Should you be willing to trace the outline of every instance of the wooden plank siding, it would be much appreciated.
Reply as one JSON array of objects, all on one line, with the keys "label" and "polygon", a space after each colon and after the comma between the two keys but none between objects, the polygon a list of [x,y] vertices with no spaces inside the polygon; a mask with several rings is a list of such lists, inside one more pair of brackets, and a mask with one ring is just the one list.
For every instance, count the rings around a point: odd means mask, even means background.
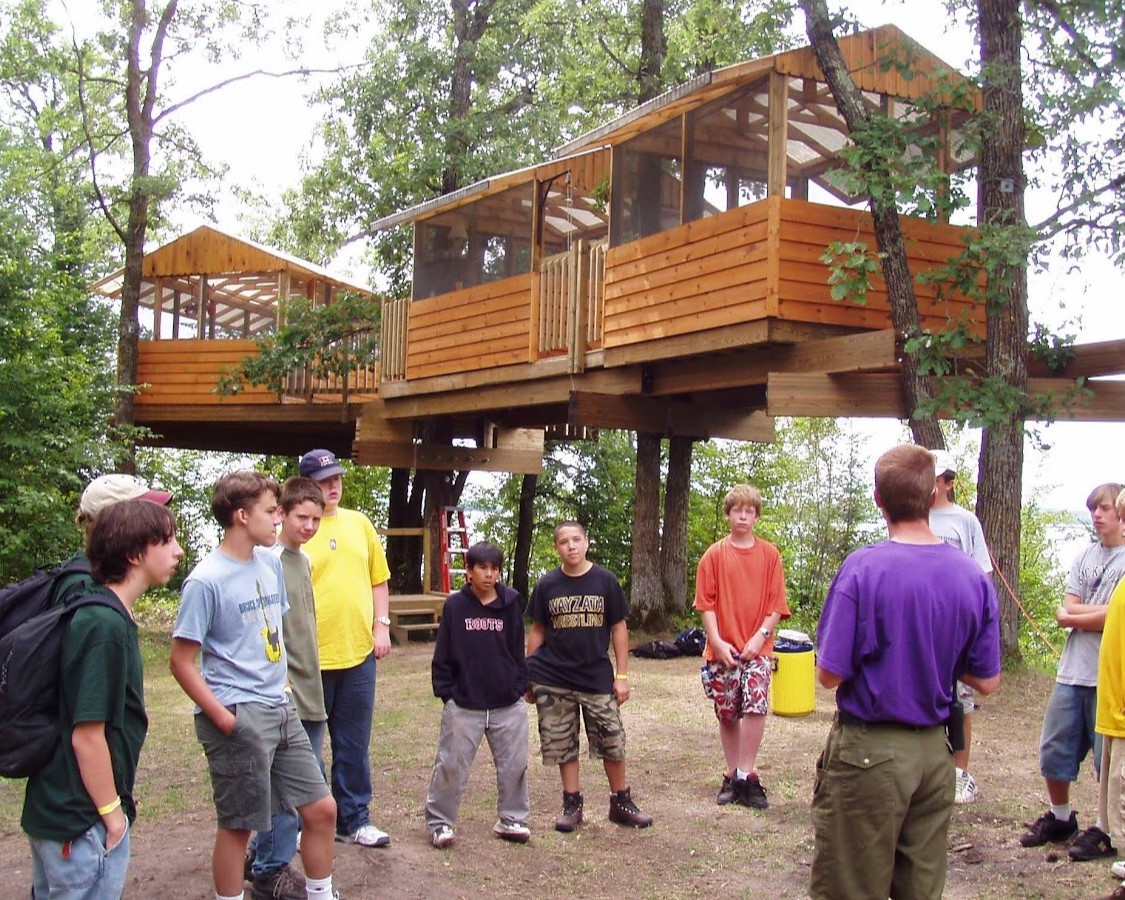
[{"label": "wooden plank siding", "polygon": [[277,394],[263,387],[248,386],[235,397],[223,397],[213,392],[220,375],[235,368],[244,357],[258,354],[256,342],[252,340],[220,340],[185,339],[165,341],[139,341],[138,346],[137,382],[142,385],[136,399],[137,405],[214,405],[226,402],[240,404],[278,404]]},{"label": "wooden plank siding", "polygon": [[[876,243],[869,213],[774,196],[725,213],[689,223],[608,251],[606,264],[604,346],[608,349],[701,332],[767,318],[861,329],[883,329],[891,326],[887,295],[878,277],[864,305],[832,301],[827,280],[830,272],[820,258],[830,241],[865,239],[874,250]],[[910,267],[915,274],[931,268],[960,253],[967,229],[903,218]],[[939,298],[935,285],[915,285],[923,327],[941,331],[962,314],[981,321],[981,314],[966,298]]]},{"label": "wooden plank siding", "polygon": [[603,345],[608,349],[673,336],[678,336],[763,318],[766,314],[765,303],[769,248],[765,202],[760,202],[706,218],[607,251]]},{"label": "wooden plank siding", "polygon": [[474,371],[529,361],[531,342],[531,274],[524,274],[449,294],[412,301],[409,316],[406,379]]},{"label": "wooden plank siding", "polygon": [[[879,330],[891,326],[888,297],[881,277],[877,276],[864,304],[832,300],[827,282],[830,270],[819,258],[832,240],[863,241],[874,251],[877,247],[871,215],[866,212],[799,201],[777,199],[779,214],[778,242],[770,251],[776,252],[778,288],[777,317],[787,320]],[[909,266],[914,276],[943,264],[963,250],[962,238],[972,229],[901,217]],[[936,331],[948,329],[949,321],[965,316],[983,328],[983,311],[961,295],[939,299],[937,285],[915,282],[914,288],[923,328]]]},{"label": "wooden plank siding", "polygon": [[[224,396],[214,392],[220,376],[234,369],[248,356],[255,356],[260,352],[256,341],[238,339],[139,341],[137,381],[140,386],[136,402],[143,406],[171,405],[280,404],[277,393],[264,387],[247,385],[236,395]],[[285,392],[290,398],[295,397],[321,403],[341,403],[344,398],[341,381],[338,376],[309,378],[301,370],[291,376]],[[377,395],[378,368],[373,366],[355,370],[348,374],[348,398],[357,400],[370,399]]]}]

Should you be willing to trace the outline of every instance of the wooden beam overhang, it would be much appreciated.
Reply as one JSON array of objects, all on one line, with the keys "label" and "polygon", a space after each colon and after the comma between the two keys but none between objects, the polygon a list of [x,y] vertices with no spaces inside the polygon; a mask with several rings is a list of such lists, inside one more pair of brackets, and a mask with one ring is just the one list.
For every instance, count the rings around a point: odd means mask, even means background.
[{"label": "wooden beam overhang", "polygon": [[[520,408],[566,404],[575,381],[571,375],[565,375],[522,382],[450,385],[446,391],[416,396],[400,395],[393,397],[389,394],[378,402],[379,411],[371,410],[379,417],[391,419],[413,419],[436,415],[451,415],[488,412],[493,410],[504,411],[514,407]],[[638,369],[588,371],[581,376],[584,387],[597,392],[624,394],[641,394],[641,373]],[[363,416],[369,414],[365,405]]]},{"label": "wooden beam overhang", "polygon": [[[903,395],[900,375],[896,373],[831,375],[815,373],[776,373],[769,376],[767,392],[767,413],[772,416],[888,417],[904,419],[909,415]],[[1125,404],[1125,381],[1089,381],[1079,390],[1073,381],[1065,378],[1029,378],[1028,391],[1033,398],[1053,398],[1059,405],[1053,421],[1120,422]]]},{"label": "wooden beam overhang", "polygon": [[543,467],[542,451],[502,448],[480,448],[427,444],[402,444],[376,442],[355,444],[355,461],[362,465],[374,465],[398,468],[444,471],[486,471],[525,474],[539,474]]},{"label": "wooden beam overhang", "polygon": [[473,470],[535,474],[541,473],[544,448],[544,432],[540,429],[521,429],[496,426],[490,423],[479,423],[476,447],[453,444],[426,443],[414,440],[414,423],[385,419],[365,414],[358,426],[354,448],[355,458],[358,464],[441,471]]},{"label": "wooden beam overhang", "polygon": [[607,368],[619,367],[723,351],[739,350],[765,344],[794,344],[815,339],[855,333],[856,329],[839,326],[790,321],[770,317],[755,321],[620,347],[604,349],[604,363]]},{"label": "wooden beam overhang", "polygon": [[807,372],[836,373],[877,371],[896,368],[898,359],[898,349],[894,330],[886,330],[815,339],[797,344],[775,345],[748,349],[702,359],[670,363],[652,367],[650,396],[664,396],[764,384],[772,372]]},{"label": "wooden beam overhang", "polygon": [[703,404],[576,391],[571,394],[568,422],[572,427],[625,429],[668,436],[687,436],[700,439],[723,438],[746,441],[773,442],[775,435],[773,419],[759,410],[712,407]]}]

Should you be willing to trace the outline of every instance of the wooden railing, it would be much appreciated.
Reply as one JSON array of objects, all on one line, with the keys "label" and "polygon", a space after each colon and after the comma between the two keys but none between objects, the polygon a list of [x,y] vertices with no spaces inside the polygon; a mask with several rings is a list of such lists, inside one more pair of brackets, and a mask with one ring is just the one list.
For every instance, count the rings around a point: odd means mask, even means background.
[{"label": "wooden railing", "polygon": [[581,239],[565,252],[541,260],[537,315],[539,356],[568,353],[571,372],[583,371],[586,349],[601,343],[604,311],[604,281],[606,243],[604,239],[589,244]]},{"label": "wooden railing", "polygon": [[[290,373],[282,390],[283,397],[313,401],[330,402],[335,401],[347,403],[354,394],[370,396],[377,393],[379,380],[379,363],[374,362],[357,368],[345,374],[315,375],[310,367],[296,369]],[[351,354],[360,345],[368,342],[372,329],[364,329],[352,333],[340,340],[325,345],[324,352],[325,356],[337,353]]]},{"label": "wooden railing", "polygon": [[382,308],[381,358],[381,378],[386,381],[397,381],[405,378],[406,370],[409,298],[385,299]]}]

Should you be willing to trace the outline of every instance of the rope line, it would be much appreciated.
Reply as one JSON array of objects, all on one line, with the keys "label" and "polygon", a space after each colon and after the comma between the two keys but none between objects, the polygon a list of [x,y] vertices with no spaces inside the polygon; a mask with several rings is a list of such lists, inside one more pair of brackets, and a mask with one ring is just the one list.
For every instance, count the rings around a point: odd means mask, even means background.
[{"label": "rope line", "polygon": [[1049,639],[1023,605],[1011,586],[990,550],[988,550],[993,569],[999,577],[1007,592],[1025,618],[1031,625],[1033,629],[1047,647],[1053,652],[1056,657],[1060,657],[1061,653]]}]

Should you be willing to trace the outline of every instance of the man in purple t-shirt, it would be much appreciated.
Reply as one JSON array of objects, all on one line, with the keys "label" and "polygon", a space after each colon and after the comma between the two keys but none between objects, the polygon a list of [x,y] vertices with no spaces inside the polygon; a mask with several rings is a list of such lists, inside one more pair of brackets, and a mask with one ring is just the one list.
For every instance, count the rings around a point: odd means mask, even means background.
[{"label": "man in purple t-shirt", "polygon": [[889,540],[853,552],[833,579],[819,622],[817,676],[823,686],[837,689],[837,714],[818,764],[812,805],[815,839],[810,891],[813,898],[860,897],[941,897],[945,882],[948,827],[953,807],[955,774],[945,728],[955,699],[954,682],[958,678],[982,694],[990,694],[999,685],[1000,661],[997,600],[990,580],[972,559],[934,535],[927,521],[935,490],[934,462],[927,449],[903,444],[883,454],[876,463],[874,499],[887,524]]}]

